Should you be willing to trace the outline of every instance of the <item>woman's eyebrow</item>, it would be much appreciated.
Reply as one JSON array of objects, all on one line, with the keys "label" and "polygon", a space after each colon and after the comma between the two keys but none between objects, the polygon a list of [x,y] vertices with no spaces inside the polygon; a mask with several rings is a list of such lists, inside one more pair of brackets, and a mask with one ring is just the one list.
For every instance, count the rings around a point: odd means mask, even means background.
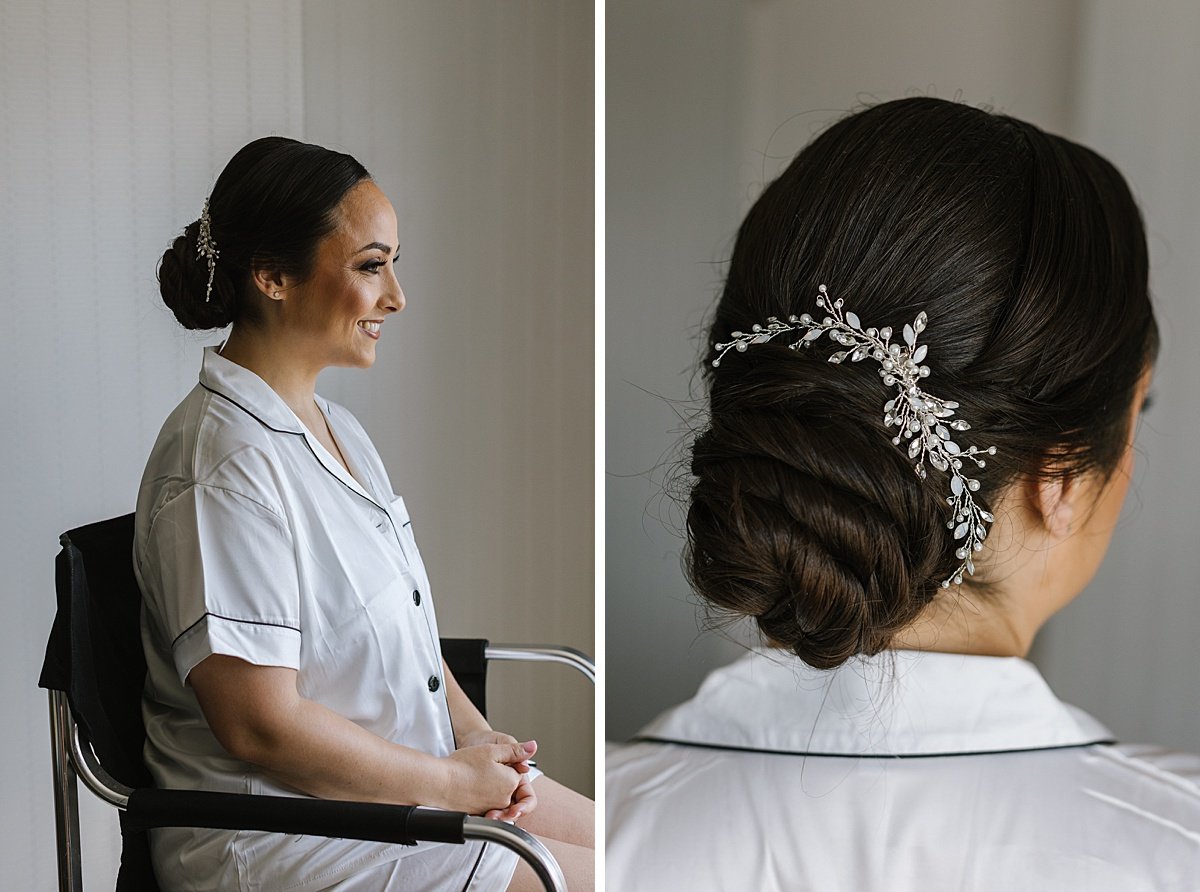
[{"label": "woman's eyebrow", "polygon": [[[356,254],[371,250],[380,250],[390,255],[394,252],[389,245],[377,242],[373,242],[359,249],[354,253]],[[398,256],[398,247],[395,252]]]}]

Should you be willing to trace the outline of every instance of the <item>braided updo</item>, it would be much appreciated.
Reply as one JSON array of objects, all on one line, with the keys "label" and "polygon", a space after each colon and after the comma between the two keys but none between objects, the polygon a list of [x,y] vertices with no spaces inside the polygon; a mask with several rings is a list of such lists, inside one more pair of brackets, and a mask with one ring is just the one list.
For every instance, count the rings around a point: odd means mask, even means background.
[{"label": "braided updo", "polygon": [[212,236],[220,253],[213,274],[211,297],[207,298],[210,267],[206,258],[196,256],[201,220],[190,222],[163,255],[157,270],[161,296],[181,324],[188,329],[220,329],[240,319],[256,320],[258,307],[250,285],[251,270],[267,268],[303,279],[310,274],[319,242],[337,226],[336,208],[351,188],[371,175],[353,156],[279,136],[270,136],[251,141],[230,159],[214,185],[210,199]]},{"label": "braided updo", "polygon": [[932,392],[960,403],[982,445],[996,445],[975,500],[987,508],[1019,475],[1111,473],[1123,455],[1135,389],[1157,350],[1158,334],[1149,300],[1147,250],[1140,214],[1125,182],[1111,164],[1089,149],[1009,117],[941,99],[913,98],[875,105],[841,120],[817,137],[760,196],[741,225],[712,325],[704,364],[710,409],[708,423],[693,443],[685,562],[692,586],[717,611],[753,618],[765,636],[817,668],[834,668],[856,654],[876,654],[931,601],[959,563],[948,531],[945,477],[920,480],[882,422],[882,405],[891,396],[870,363],[831,365],[826,342],[800,352],[772,342],[729,356],[715,369],[713,344],[756,321],[814,312],[818,284],[827,283],[868,325],[899,325],[925,310]]}]

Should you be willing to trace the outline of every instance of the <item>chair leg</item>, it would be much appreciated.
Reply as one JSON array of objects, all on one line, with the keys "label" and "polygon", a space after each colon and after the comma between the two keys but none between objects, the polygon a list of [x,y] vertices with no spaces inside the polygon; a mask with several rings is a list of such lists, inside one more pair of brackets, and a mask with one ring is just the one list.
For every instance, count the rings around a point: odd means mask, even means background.
[{"label": "chair leg", "polygon": [[79,834],[79,814],[76,775],[70,761],[69,750],[69,709],[65,693],[57,690],[49,690],[49,699],[52,746],[54,794],[58,863],[59,892],[82,892],[83,888]]}]

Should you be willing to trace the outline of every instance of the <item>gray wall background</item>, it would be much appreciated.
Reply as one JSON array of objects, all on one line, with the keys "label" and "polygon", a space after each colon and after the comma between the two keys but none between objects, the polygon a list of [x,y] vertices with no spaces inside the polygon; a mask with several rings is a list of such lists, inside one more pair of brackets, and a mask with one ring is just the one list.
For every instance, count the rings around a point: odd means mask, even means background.
[{"label": "gray wall background", "polygon": [[1200,749],[1195,640],[1200,633],[1191,503],[1200,492],[1200,476],[1187,451],[1200,434],[1200,412],[1187,389],[1200,371],[1200,359],[1187,340],[1200,334],[1194,282],[1200,279],[1200,107],[1193,88],[1200,74],[1200,9],[1182,0],[1134,8],[1117,0],[1042,3],[1035,0],[914,0],[885,4],[856,0],[651,0],[608,3],[606,174],[606,737],[623,740],[664,708],[691,695],[704,673],[738,655],[747,630],[700,632],[696,607],[679,568],[681,513],[662,493],[680,440],[681,417],[697,408],[693,380],[705,314],[714,303],[737,224],[761,189],[814,134],[858,103],[921,94],[986,104],[1092,146],[1122,169],[1142,205],[1152,248],[1152,287],[1165,340],[1154,387],[1157,404],[1141,426],[1137,475],[1112,548],[1093,585],[1044,629],[1031,655],[1061,697],[1095,713],[1124,740],[1149,740],[1189,750]]},{"label": "gray wall background", "polygon": [[[158,297],[154,266],[171,238],[193,219],[227,158],[251,138],[273,132],[339,147],[358,156],[389,195],[398,213],[407,308],[382,343],[374,369],[330,371],[317,385],[320,392],[350,407],[371,434],[414,518],[445,635],[486,635],[496,641],[557,641],[594,653],[593,7],[583,0],[466,3],[266,0],[93,0],[0,0],[0,397],[6,433],[0,440],[0,605],[0,700],[5,791],[0,804],[0,859],[5,889],[57,889],[46,698],[35,685],[54,610],[53,563],[60,531],[131,510],[146,456],[165,416],[195,383],[203,346],[222,337],[184,332]],[[589,793],[594,779],[593,696],[585,680],[565,668],[499,668],[493,680],[493,722],[541,744],[540,763],[552,776]],[[82,791],[84,879],[88,889],[112,888],[119,849],[115,812]]]}]

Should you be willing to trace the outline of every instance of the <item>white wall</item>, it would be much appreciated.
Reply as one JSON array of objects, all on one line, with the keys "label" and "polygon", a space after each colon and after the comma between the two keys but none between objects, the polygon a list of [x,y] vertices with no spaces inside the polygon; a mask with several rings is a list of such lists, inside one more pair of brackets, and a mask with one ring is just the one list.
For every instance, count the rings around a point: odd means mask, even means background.
[{"label": "white wall", "polygon": [[1192,167],[1200,149],[1194,89],[1200,66],[1193,48],[1200,31],[1200,13],[1183,1],[1136,9],[1115,0],[1061,3],[916,0],[886,4],[857,0],[758,0],[746,3],[619,0],[609,4],[606,317],[607,481],[607,736],[621,740],[669,704],[689,695],[704,672],[736,654],[737,645],[700,632],[679,566],[678,514],[663,511],[661,460],[676,454],[678,422],[670,400],[687,400],[700,348],[700,322],[714,301],[736,228],[753,199],[811,137],[858,103],[925,94],[989,105],[1095,147],[1128,176],[1148,218],[1153,258],[1152,282],[1166,339],[1155,388],[1159,399],[1138,441],[1146,456],[1110,557],[1093,584],[1070,609],[1050,623],[1032,655],[1061,693],[1110,723],[1119,735],[1200,750],[1193,640],[1200,635],[1200,606],[1190,556],[1195,535],[1188,511],[1200,478],[1186,450],[1200,436],[1200,414],[1183,392],[1200,370],[1185,338],[1200,335],[1200,318],[1189,288],[1197,279],[1198,191]]},{"label": "white wall", "polygon": [[[0,855],[6,889],[56,889],[46,705],[36,681],[53,613],[53,561],[60,531],[131,510],[143,463],[163,418],[196,381],[201,345],[220,338],[184,333],[158,298],[154,264],[177,231],[194,218],[223,163],[249,139],[269,133],[340,143],[374,171],[397,207],[404,244],[401,276],[411,303],[375,370],[323,378],[320,391],[350,406],[371,432],[414,516],[447,633],[487,633],[495,639],[555,639],[592,651],[592,526],[591,7],[565,1],[493,6],[482,18],[465,18],[461,6],[414,0],[401,6],[336,4],[342,41],[333,49],[325,13],[290,0],[39,2],[0,0],[0,327],[0,409],[8,423],[0,443],[0,599],[0,704],[7,727],[0,741],[6,788],[0,804]],[[547,770],[586,790],[592,779],[591,692],[565,670],[546,669],[529,678],[529,690],[495,700],[498,719],[540,738]],[[81,791],[87,888],[111,888],[120,844],[112,811]],[[432,58],[457,34],[474,52],[476,63],[463,67]],[[355,43],[371,47],[371,83],[360,80],[365,51],[348,52]],[[500,687],[526,684],[520,672],[501,671]]]}]

